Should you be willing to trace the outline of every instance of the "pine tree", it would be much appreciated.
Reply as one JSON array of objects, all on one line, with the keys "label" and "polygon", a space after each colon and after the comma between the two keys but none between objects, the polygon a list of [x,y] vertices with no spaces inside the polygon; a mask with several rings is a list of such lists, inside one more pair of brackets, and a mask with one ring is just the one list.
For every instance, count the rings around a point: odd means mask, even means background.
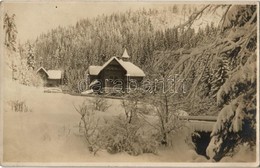
[{"label": "pine tree", "polygon": [[206,67],[206,68],[202,77],[201,82],[201,83],[199,91],[199,95],[203,98],[208,97],[210,94],[212,86],[212,81],[211,83],[212,78],[212,75],[211,75],[209,67]]},{"label": "pine tree", "polygon": [[67,87],[68,83],[68,78],[67,71],[65,69],[63,73],[63,79],[62,77],[63,81],[63,85],[66,85]]},{"label": "pine tree", "polygon": [[176,14],[180,11],[178,11],[178,6],[176,5],[175,4],[172,8],[172,12]]},{"label": "pine tree", "polygon": [[11,15],[13,16],[11,18],[6,12],[4,19],[4,23],[3,27],[5,31],[5,44],[6,46],[11,48],[14,51],[16,51],[16,43],[17,33],[18,33],[16,28],[15,19],[15,14]]},{"label": "pine tree", "polygon": [[211,29],[208,23],[205,28],[205,35],[208,36],[210,35]]},{"label": "pine tree", "polygon": [[[247,143],[252,147],[254,147],[256,143],[256,82],[257,84],[256,75],[256,49],[249,50],[249,41],[254,41],[253,44],[256,45],[257,28],[256,22],[257,14],[256,5],[231,5],[223,24],[223,31],[229,33],[228,38],[236,43],[238,38],[243,41],[244,39],[241,50],[246,50],[249,52],[245,53],[239,51],[232,54],[232,57],[237,57],[237,61],[244,59],[233,67],[225,81],[218,90],[216,94],[217,102],[218,105],[221,109],[216,123],[211,134],[211,140],[209,145],[207,148],[207,155],[212,159],[218,161],[229,152],[240,144]],[[236,44],[231,47],[231,53],[237,48]],[[249,29],[253,33],[247,33]],[[235,28],[235,30],[229,30]]]},{"label": "pine tree", "polygon": [[35,67],[35,53],[34,53],[32,45],[30,43],[28,44],[27,59],[27,65],[29,69],[33,69],[34,71]]},{"label": "pine tree", "polygon": [[217,92],[222,85],[223,85],[226,80],[228,76],[228,66],[226,61],[222,59],[217,59],[216,62],[216,67],[213,74],[212,80],[210,86],[211,84],[211,89],[210,94],[214,96],[215,97]]}]

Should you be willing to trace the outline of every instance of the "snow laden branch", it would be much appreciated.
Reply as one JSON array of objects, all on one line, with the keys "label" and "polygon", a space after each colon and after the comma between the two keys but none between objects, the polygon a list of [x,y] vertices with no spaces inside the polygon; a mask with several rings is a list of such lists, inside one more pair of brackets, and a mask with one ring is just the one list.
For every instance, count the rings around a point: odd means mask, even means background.
[{"label": "snow laden branch", "polygon": [[[252,55],[246,63],[246,64],[236,71],[232,73],[228,79],[226,81],[220,88],[217,94],[217,103],[220,105],[222,105],[227,102],[241,92],[245,92],[253,87],[256,87],[256,55],[254,55],[256,54]],[[251,87],[246,87],[249,86]]]},{"label": "snow laden branch", "polygon": [[[218,119],[211,134],[212,138],[207,150],[207,155],[212,159],[218,161],[239,144],[245,142],[251,144],[251,146],[255,145],[256,141],[256,82],[256,42],[257,44],[256,37],[257,36],[256,29],[256,20],[255,16],[257,12],[255,6],[237,7],[230,8],[230,12],[234,15],[236,19],[230,18],[230,22],[233,26],[232,28],[226,31],[227,35],[228,41],[232,41],[229,46],[223,47],[221,55],[224,52],[231,57],[229,62],[236,65],[229,71],[228,76],[224,83],[220,87],[217,93],[217,103],[222,108],[219,114]],[[235,50],[239,52],[232,52]],[[247,30],[253,30],[250,32]]]},{"label": "snow laden branch", "polygon": [[[170,74],[179,74],[179,78],[186,80],[188,76],[192,71],[193,67],[196,67],[196,63],[206,59],[213,60],[213,62],[218,59],[224,54],[230,55],[235,49],[240,49],[239,55],[244,52],[249,52],[246,48],[248,45],[250,40],[254,39],[256,36],[256,23],[252,23],[252,20],[255,20],[255,16],[256,12],[254,12],[251,18],[248,23],[246,23],[242,26],[237,26],[225,31],[223,35],[219,34],[217,39],[211,44],[206,45],[199,47],[191,49],[191,52],[188,54],[182,55],[180,59],[170,71]],[[191,90],[196,90],[201,78],[205,69],[209,64],[208,63],[201,65],[205,68],[199,68],[202,70],[197,74],[199,80],[191,87]],[[180,67],[185,65],[185,69],[180,73]],[[252,30],[252,33],[247,33],[247,30]],[[181,83],[175,88],[181,87]],[[191,95],[190,93],[187,98]],[[228,7],[231,8],[231,6]],[[226,16],[228,20],[228,17]],[[181,50],[180,53],[181,55]],[[212,60],[211,63],[212,65]]]},{"label": "snow laden branch", "polygon": [[206,5],[206,6],[202,8],[202,9],[197,12],[194,12],[189,18],[186,22],[176,27],[178,30],[178,28],[183,29],[186,27],[191,27],[193,23],[203,15],[204,11],[208,9],[208,7],[209,9],[211,5]]},{"label": "snow laden branch", "polygon": [[[256,104],[256,70],[257,20],[257,14],[256,5],[239,5],[217,6],[208,5],[196,14],[192,15],[188,21],[179,27],[188,27],[203,13],[220,8],[225,8],[219,29],[220,31],[216,34],[215,39],[209,43],[203,44],[195,48],[190,48],[188,52],[182,52],[186,49],[180,49],[174,53],[180,55],[178,61],[169,72],[169,75],[178,74],[179,79],[188,79],[191,75],[194,79],[190,81],[190,86],[183,99],[191,102],[198,101],[199,96],[201,89],[205,84],[210,88],[204,99],[210,98],[217,102],[217,106],[219,116],[212,133],[212,137],[207,153],[210,158],[218,161],[226,154],[240,143],[247,142],[255,142],[255,126]],[[169,60],[172,55],[164,57],[165,60],[159,60],[162,62]],[[181,83],[177,83],[176,90],[183,86]],[[206,75],[207,80],[202,80]],[[234,146],[229,145],[231,142]]]},{"label": "snow laden branch", "polygon": [[245,142],[255,146],[256,140],[255,142],[256,134],[255,129],[247,129],[256,124],[256,116],[255,109],[256,97],[254,89],[251,89],[250,91],[237,97],[237,98],[233,100],[221,110],[216,123],[211,134],[211,140],[206,152],[209,157],[214,160],[218,161],[224,156],[232,149],[238,145]]}]

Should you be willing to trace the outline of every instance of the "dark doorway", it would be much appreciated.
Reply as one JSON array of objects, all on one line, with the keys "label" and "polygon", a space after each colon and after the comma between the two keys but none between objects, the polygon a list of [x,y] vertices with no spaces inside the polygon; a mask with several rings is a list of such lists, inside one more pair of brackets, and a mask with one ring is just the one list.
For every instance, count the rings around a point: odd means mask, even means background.
[{"label": "dark doorway", "polygon": [[210,141],[210,135],[211,133],[209,132],[199,131],[195,132],[198,134],[194,134],[192,137],[192,140],[196,147],[196,152],[200,155],[206,156],[208,158],[206,154],[206,150]]}]

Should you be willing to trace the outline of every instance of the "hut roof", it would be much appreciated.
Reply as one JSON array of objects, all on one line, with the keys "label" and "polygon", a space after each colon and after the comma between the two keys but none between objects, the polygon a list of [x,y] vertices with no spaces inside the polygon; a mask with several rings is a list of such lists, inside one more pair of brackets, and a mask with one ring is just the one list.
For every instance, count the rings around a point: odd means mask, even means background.
[{"label": "hut roof", "polygon": [[119,62],[127,72],[127,73],[129,76],[133,76],[144,77],[145,75],[145,73],[137,66],[130,62],[126,62],[122,60],[118,60]]},{"label": "hut roof", "polygon": [[127,62],[117,58],[118,57],[113,57],[111,58],[107,61],[107,62],[102,65],[104,66],[90,66],[89,69],[89,74],[92,75],[97,75],[107,66],[114,60],[116,60],[126,71],[128,76],[143,77],[145,76],[144,72],[137,66],[130,62]]},{"label": "hut roof", "polygon": [[47,75],[48,79],[61,79],[62,77],[62,71],[60,70],[48,70],[48,72],[45,68],[41,67],[35,72],[37,73],[41,72],[41,71],[45,73]]},{"label": "hut roof", "polygon": [[102,66],[89,66],[89,74],[92,75],[98,75],[100,71],[102,68]]},{"label": "hut roof", "polygon": [[48,72],[48,78],[51,79],[61,79],[61,75],[62,77],[61,73],[62,74],[60,70],[50,70],[46,71]]},{"label": "hut roof", "polygon": [[48,77],[48,73],[45,68],[41,67],[35,72],[37,73],[41,71],[45,72]]}]

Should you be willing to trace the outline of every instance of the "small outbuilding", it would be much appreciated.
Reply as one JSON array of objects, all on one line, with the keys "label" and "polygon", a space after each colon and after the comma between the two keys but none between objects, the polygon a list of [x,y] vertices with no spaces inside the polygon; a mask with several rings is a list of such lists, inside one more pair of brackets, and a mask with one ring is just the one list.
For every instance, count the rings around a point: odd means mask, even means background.
[{"label": "small outbuilding", "polygon": [[49,87],[59,87],[62,83],[62,71],[60,70],[48,70],[48,72],[45,68],[41,67],[37,70],[37,74],[39,74],[43,80],[44,82],[44,86]]}]

